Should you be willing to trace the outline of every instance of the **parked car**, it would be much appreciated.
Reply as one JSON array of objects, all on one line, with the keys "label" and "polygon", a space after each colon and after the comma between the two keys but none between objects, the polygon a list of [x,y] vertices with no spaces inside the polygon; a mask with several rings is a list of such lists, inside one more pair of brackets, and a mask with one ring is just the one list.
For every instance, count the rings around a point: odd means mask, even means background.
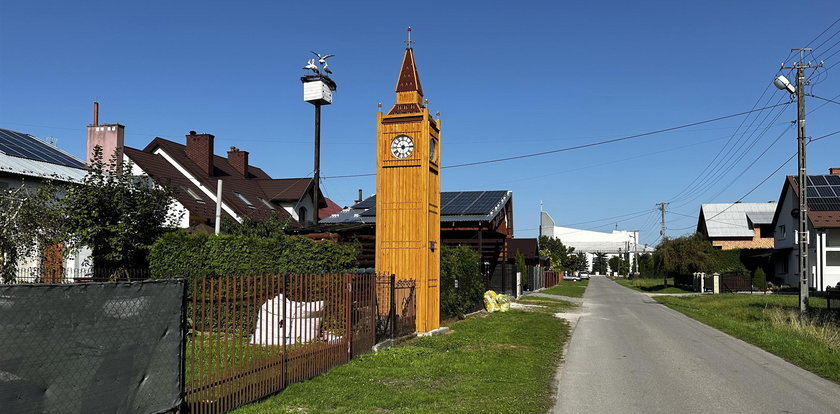
[{"label": "parked car", "polygon": [[578,273],[578,277],[582,280],[588,280],[590,279],[590,275],[587,271],[583,271]]},{"label": "parked car", "polygon": [[572,272],[568,271],[564,271],[564,273],[563,280],[576,281],[580,280],[578,277],[574,276]]}]

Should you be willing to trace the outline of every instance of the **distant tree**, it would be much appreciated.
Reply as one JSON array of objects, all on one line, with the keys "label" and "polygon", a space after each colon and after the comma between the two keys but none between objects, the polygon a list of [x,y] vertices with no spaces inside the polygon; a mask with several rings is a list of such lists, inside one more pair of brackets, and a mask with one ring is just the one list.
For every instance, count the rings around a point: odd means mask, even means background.
[{"label": "distant tree", "polygon": [[66,221],[58,204],[60,196],[59,188],[49,181],[39,186],[23,185],[17,188],[0,190],[0,279],[5,282],[13,280],[16,274],[20,259],[43,253],[44,249],[59,245],[63,241],[67,239]]},{"label": "distant tree", "polygon": [[654,269],[653,255],[650,253],[644,253],[638,257],[639,272],[641,277],[650,277],[655,276]]},{"label": "distant tree", "polygon": [[593,272],[600,274],[606,274],[608,270],[607,271],[608,262],[606,258],[606,254],[601,252],[595,252],[595,256],[593,260],[592,268]]},{"label": "distant tree", "polygon": [[540,252],[540,256],[545,256],[550,258],[550,270],[556,271],[569,270],[574,270],[576,265],[577,257],[573,254],[574,250],[574,247],[567,247],[558,239],[541,236],[539,240]]},{"label": "distant tree", "polygon": [[615,272],[619,271],[619,267],[620,257],[618,256],[612,256],[608,261],[609,267],[609,271],[614,272]]},{"label": "distant tree", "polygon": [[117,163],[117,154],[113,155],[108,163],[104,162],[101,147],[95,146],[91,164],[82,184],[68,188],[66,196],[62,202],[67,220],[68,229],[76,245],[83,245],[91,248],[94,268],[113,270],[148,267],[147,254],[152,243],[175,225],[180,217],[169,208],[174,199],[172,189],[156,185],[148,176],[133,176],[131,162]]},{"label": "distant tree", "polygon": [[581,271],[588,271],[589,267],[589,263],[585,253],[583,252],[578,252],[576,255],[576,270],[580,272]]},{"label": "distant tree", "polygon": [[701,233],[696,233],[692,235],[680,237],[672,239],[664,239],[656,249],[654,256],[654,260],[657,270],[664,275],[668,273],[689,274],[696,272],[702,271],[705,266],[709,253],[712,248],[708,241],[703,237]]}]

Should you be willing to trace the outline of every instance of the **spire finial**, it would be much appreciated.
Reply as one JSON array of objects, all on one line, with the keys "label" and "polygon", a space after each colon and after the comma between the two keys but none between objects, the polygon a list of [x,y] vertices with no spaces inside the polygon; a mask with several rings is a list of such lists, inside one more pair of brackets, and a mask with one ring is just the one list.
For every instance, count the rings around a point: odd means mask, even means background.
[{"label": "spire finial", "polygon": [[407,44],[407,48],[411,48],[411,45],[415,43],[415,42],[411,40],[411,34],[412,28],[409,26],[407,29],[407,41],[404,42]]}]

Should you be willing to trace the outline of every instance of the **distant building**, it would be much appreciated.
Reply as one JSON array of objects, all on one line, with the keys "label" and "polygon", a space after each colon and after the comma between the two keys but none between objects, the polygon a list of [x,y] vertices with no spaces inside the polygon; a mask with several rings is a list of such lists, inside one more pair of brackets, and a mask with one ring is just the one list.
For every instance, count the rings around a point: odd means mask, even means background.
[{"label": "distant building", "polygon": [[[589,265],[590,272],[596,252],[604,253],[608,259],[630,252],[629,258],[631,266],[635,266],[635,254],[652,253],[654,248],[639,243],[639,231],[614,230],[610,233],[556,226],[554,221],[548,212],[541,212],[540,237],[545,236],[551,238],[559,239],[566,246],[574,247],[576,252],[585,252]],[[610,272],[616,271],[610,268]]]},{"label": "distant building", "polygon": [[263,219],[274,214],[289,221],[290,227],[301,227],[312,223],[319,209],[326,208],[336,209],[323,196],[319,196],[317,209],[313,206],[312,195],[315,183],[310,177],[273,179],[261,169],[249,164],[249,153],[232,146],[225,157],[214,155],[214,135],[190,131],[183,145],[160,137],[154,138],[143,150],[124,146],[124,126],[119,124],[96,124],[88,126],[88,159],[95,145],[101,146],[106,160],[111,156],[106,151],[122,150],[121,160],[133,162],[133,175],[149,175],[158,185],[167,186],[175,191],[174,210],[184,212],[180,228],[215,226],[218,181],[222,186],[221,208],[222,214],[241,222],[244,217]]},{"label": "distant building", "polygon": [[773,249],[773,230],[772,221],[776,206],[775,202],[768,203],[736,203],[702,204],[699,215],[696,231],[704,235],[714,247],[724,250],[737,249]]},{"label": "distant building", "polygon": [[[86,175],[85,163],[81,160],[50,143],[28,134],[8,129],[0,129],[0,190],[13,190],[20,187],[37,188],[47,181],[59,186],[81,183]],[[84,259],[90,254],[86,249],[75,254],[61,257],[56,249],[52,254],[60,256],[52,259],[56,266],[60,263],[63,268],[68,269],[80,268]],[[24,258],[18,262],[18,269],[28,269],[40,267],[44,258],[43,254],[38,256]],[[48,247],[43,245],[42,250]]]},{"label": "distant building", "polygon": [[[821,291],[840,282],[840,168],[831,168],[828,175],[808,175],[807,219],[809,232],[808,265],[811,275],[810,286]],[[796,177],[788,175],[785,179],[772,221],[774,230],[775,260],[775,273],[780,282],[791,285],[799,285],[800,276],[799,271],[798,223],[799,191]]]}]

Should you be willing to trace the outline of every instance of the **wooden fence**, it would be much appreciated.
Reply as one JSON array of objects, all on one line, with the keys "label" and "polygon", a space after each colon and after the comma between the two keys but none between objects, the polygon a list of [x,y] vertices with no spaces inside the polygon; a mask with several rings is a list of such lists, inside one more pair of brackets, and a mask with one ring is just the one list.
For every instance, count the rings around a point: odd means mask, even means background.
[{"label": "wooden fence", "polygon": [[375,274],[331,274],[327,275],[263,275],[242,277],[202,278],[194,280],[187,304],[189,329],[186,347],[186,402],[190,413],[222,413],[273,394],[293,383],[312,378],[371,349],[375,342],[376,306]]}]

